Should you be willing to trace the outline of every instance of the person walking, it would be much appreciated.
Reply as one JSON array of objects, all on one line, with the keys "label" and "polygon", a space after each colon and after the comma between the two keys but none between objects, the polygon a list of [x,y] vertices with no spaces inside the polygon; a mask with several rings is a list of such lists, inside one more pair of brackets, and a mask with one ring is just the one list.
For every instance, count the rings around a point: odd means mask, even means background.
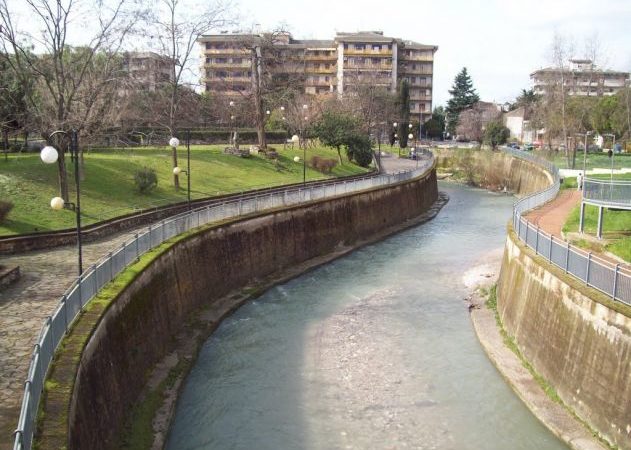
[{"label": "person walking", "polygon": [[583,180],[583,175],[580,171],[577,177],[577,190],[582,190]]}]

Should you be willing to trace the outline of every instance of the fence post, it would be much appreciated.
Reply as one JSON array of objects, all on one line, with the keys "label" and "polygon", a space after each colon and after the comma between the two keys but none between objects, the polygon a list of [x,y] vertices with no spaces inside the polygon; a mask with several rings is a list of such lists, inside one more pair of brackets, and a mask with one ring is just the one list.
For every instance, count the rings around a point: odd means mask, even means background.
[{"label": "fence post", "polygon": [[52,332],[52,325],[51,327],[52,321],[52,316],[48,315],[46,319],[46,325],[48,325],[50,337],[50,344],[51,348],[50,349],[51,359],[54,354],[55,345],[53,337],[54,335]]},{"label": "fence post", "polygon": [[569,255],[570,244],[569,241],[565,243],[567,244],[566,248],[566,252],[565,265],[564,271],[565,269],[565,273],[568,273]]},{"label": "fence post", "polygon": [[613,289],[612,294],[612,298],[615,302],[616,297],[617,287],[618,276],[620,264],[616,264],[615,269],[614,276]]},{"label": "fence post", "polygon": [[591,258],[592,252],[589,252],[588,255],[587,261],[586,276],[586,280],[585,278],[586,285],[589,285],[589,276],[590,272]]},{"label": "fence post", "polygon": [[68,330],[68,325],[67,308],[66,304],[67,300],[67,297],[65,293],[63,296],[62,294],[61,302],[63,306],[64,315],[65,325],[65,331],[67,334]]}]

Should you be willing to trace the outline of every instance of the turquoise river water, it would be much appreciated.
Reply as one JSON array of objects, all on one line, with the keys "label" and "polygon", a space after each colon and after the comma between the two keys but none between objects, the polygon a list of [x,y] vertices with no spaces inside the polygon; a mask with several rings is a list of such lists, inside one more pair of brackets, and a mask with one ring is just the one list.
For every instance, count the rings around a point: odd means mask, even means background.
[{"label": "turquoise river water", "polygon": [[450,201],[434,220],[364,248],[273,289],[230,316],[206,342],[180,396],[167,445],[168,450],[217,449],[423,449],[474,450],[564,449],[568,448],[539,423],[506,384],[478,344],[463,297],[469,293],[462,280],[466,271],[494,250],[502,247],[514,198],[442,183],[439,187],[450,195]]}]

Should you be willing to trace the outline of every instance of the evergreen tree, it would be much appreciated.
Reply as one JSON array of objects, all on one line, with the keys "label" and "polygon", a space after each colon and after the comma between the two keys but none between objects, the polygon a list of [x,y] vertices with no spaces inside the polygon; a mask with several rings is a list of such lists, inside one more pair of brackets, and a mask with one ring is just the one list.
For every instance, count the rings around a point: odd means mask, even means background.
[{"label": "evergreen tree", "polygon": [[466,66],[456,75],[452,89],[448,91],[452,97],[448,101],[446,109],[447,128],[450,134],[454,135],[458,122],[458,117],[460,112],[470,107],[480,100],[478,95],[473,87],[473,83],[467,71]]},{"label": "evergreen tree", "polygon": [[404,80],[400,83],[399,90],[399,97],[398,102],[400,118],[397,131],[400,145],[401,148],[406,148],[408,139],[409,129],[409,119],[410,101],[409,86],[408,81]]}]

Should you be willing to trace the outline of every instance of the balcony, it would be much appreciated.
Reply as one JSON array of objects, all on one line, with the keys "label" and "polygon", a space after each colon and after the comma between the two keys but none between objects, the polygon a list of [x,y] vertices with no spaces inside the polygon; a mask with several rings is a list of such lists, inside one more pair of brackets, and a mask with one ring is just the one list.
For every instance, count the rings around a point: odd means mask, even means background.
[{"label": "balcony", "polygon": [[223,49],[204,49],[203,52],[204,55],[231,55],[235,54],[240,55],[249,55],[251,54],[250,50],[246,49],[238,48],[227,48]]},{"label": "balcony", "polygon": [[338,84],[336,79],[332,79],[328,81],[320,80],[306,80],[305,84],[306,86],[327,87],[327,88],[332,85],[334,86]]},{"label": "balcony", "polygon": [[392,57],[393,53],[392,50],[387,50],[373,51],[370,47],[363,50],[352,49],[344,49],[344,55],[352,56],[356,55],[360,56],[377,57]]},{"label": "balcony", "polygon": [[205,80],[206,83],[221,83],[225,84],[242,83],[251,83],[252,81],[251,77],[220,77],[214,76],[216,77],[207,77]]},{"label": "balcony", "polygon": [[249,60],[247,62],[237,63],[217,63],[213,62],[209,63],[204,63],[204,68],[215,69],[251,69],[251,64]]},{"label": "balcony", "polygon": [[306,54],[304,58],[306,62],[307,61],[333,61],[337,60],[337,56],[336,54],[326,55],[322,55]]},{"label": "balcony", "polygon": [[344,63],[344,70],[350,70],[371,71],[392,71],[392,64],[354,64]]},{"label": "balcony", "polygon": [[328,68],[327,68],[323,66],[308,66],[304,68],[305,73],[326,74],[333,74],[337,72],[337,66],[332,66]]}]

